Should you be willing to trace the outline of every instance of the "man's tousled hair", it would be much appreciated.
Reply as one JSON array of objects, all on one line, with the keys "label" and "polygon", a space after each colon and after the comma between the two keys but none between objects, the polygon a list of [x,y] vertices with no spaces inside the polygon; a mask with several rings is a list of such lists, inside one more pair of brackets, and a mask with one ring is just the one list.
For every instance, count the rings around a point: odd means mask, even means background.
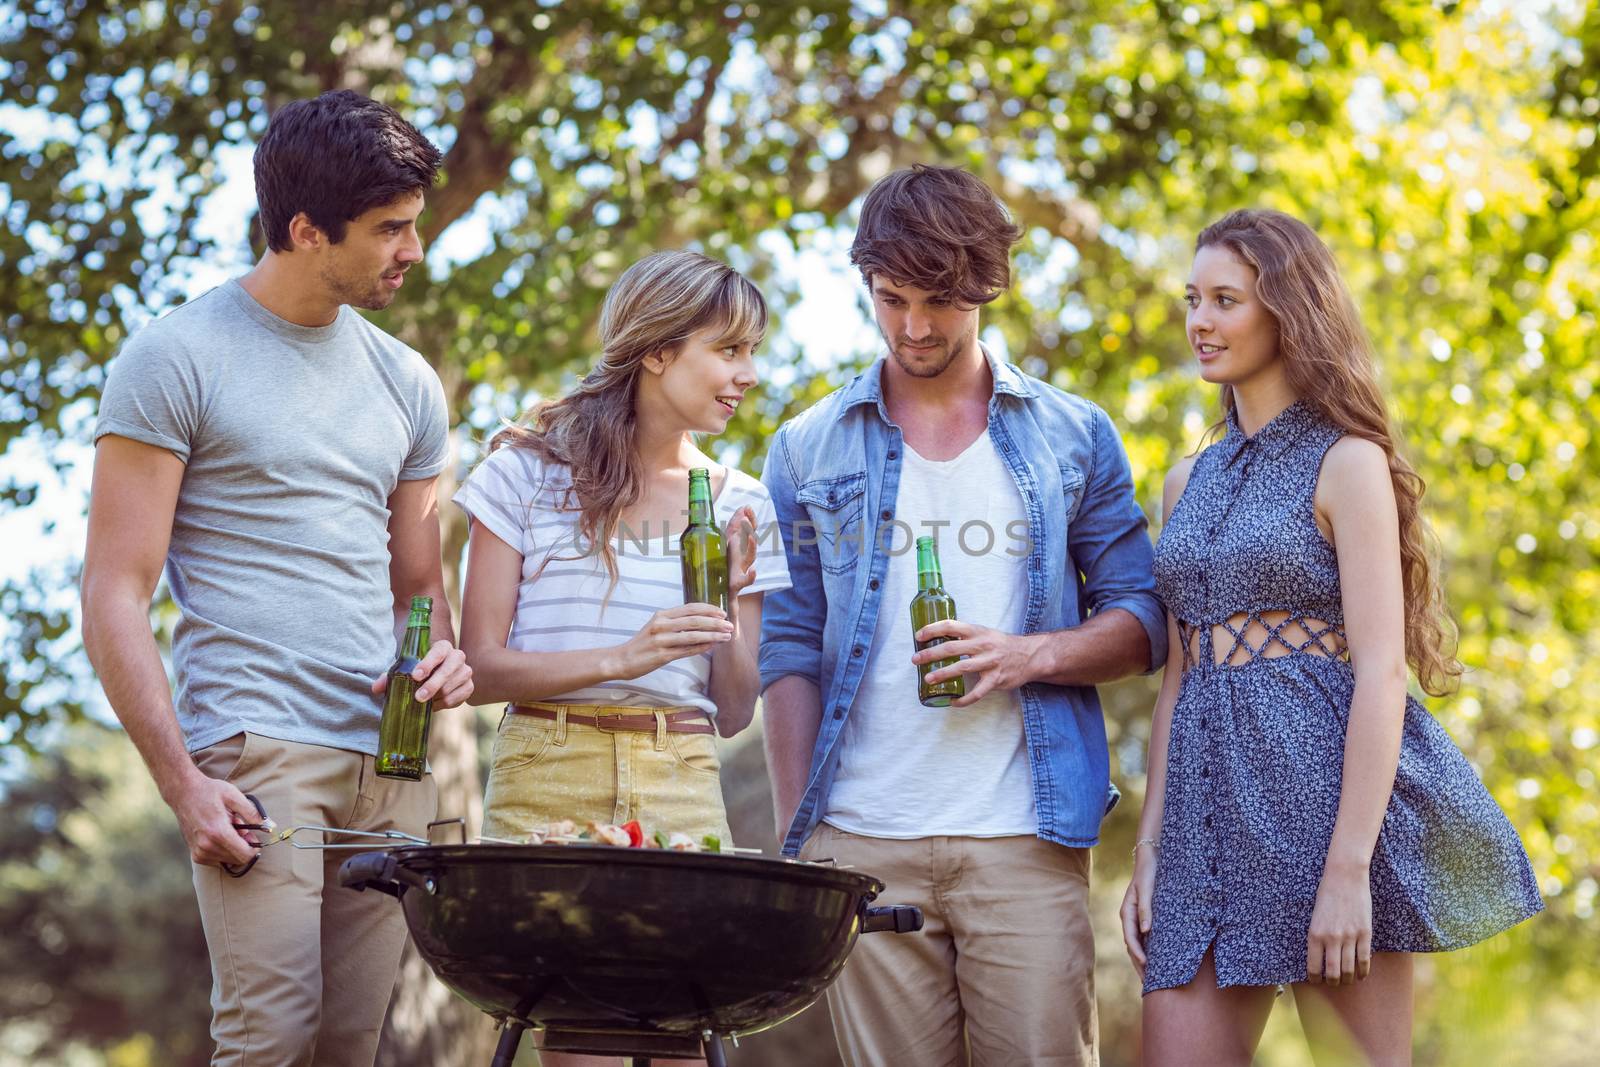
[{"label": "man's tousled hair", "polygon": [[919,165],[894,172],[876,182],[864,201],[850,257],[870,288],[874,275],[882,275],[898,284],[945,294],[964,307],[990,303],[1010,286],[1009,250],[1023,234],[993,192],[978,178],[959,168]]},{"label": "man's tousled hair", "polygon": [[392,108],[354,92],[345,90],[324,93],[314,99],[290,102],[275,113],[253,157],[260,220],[269,249],[283,253],[291,249],[290,221],[302,211],[335,245],[345,239],[347,223],[374,208],[432,187],[442,160],[441,151]]}]

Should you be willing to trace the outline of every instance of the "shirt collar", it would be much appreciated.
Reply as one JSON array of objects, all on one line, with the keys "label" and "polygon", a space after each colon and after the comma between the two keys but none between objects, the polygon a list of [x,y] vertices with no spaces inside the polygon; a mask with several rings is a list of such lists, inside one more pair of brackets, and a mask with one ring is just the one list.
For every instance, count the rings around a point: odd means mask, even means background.
[{"label": "shirt collar", "polygon": [[1223,450],[1223,467],[1230,466],[1246,452],[1275,458],[1304,435],[1316,422],[1315,409],[1303,398],[1295,401],[1271,419],[1253,435],[1246,435],[1239,426],[1236,408],[1226,415],[1227,432],[1220,444]]},{"label": "shirt collar", "polygon": [[[839,413],[839,418],[858,405],[868,403],[876,404],[881,411],[883,366],[889,357],[884,355],[859,375],[846,387]],[[1012,364],[1000,360],[985,346],[980,343],[980,349],[989,365],[994,386],[994,392],[1026,399],[1037,398],[1038,392],[1021,371]]]}]

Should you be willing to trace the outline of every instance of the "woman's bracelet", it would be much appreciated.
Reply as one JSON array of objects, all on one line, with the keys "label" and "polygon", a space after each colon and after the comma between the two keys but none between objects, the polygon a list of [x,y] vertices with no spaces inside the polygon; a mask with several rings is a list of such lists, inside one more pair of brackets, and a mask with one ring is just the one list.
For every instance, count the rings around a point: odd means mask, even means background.
[{"label": "woman's bracelet", "polygon": [[1140,847],[1148,845],[1159,852],[1159,843],[1156,839],[1149,837],[1145,837],[1138,840],[1130,851],[1130,855],[1136,855]]}]

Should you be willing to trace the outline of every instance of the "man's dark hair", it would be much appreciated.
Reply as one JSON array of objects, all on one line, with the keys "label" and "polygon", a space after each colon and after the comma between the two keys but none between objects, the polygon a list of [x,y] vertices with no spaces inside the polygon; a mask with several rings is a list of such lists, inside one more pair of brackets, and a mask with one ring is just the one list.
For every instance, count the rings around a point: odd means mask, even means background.
[{"label": "man's dark hair", "polygon": [[292,102],[276,112],[254,154],[254,169],[260,220],[270,249],[282,252],[292,248],[288,225],[301,211],[336,244],[345,238],[347,223],[373,208],[432,186],[442,159],[438,149],[392,108],[349,90],[325,92],[315,99]]},{"label": "man's dark hair", "polygon": [[882,177],[870,190],[864,202],[850,256],[869,288],[876,273],[899,284],[944,294],[963,306],[976,306],[991,302],[1010,285],[1009,252],[1023,234],[993,193],[980,179],[958,168],[918,165]]}]

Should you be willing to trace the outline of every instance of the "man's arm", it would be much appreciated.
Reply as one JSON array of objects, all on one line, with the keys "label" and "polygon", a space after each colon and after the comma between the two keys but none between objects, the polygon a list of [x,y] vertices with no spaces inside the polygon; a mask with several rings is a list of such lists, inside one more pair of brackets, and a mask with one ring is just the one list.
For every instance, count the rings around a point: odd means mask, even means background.
[{"label": "man's arm", "polygon": [[1095,615],[1077,627],[1030,636],[1036,639],[1032,659],[1033,680],[1056,685],[1089,686],[1112,682],[1146,670],[1150,653],[1149,635],[1140,620],[1125,609],[1117,608]]},{"label": "man's arm", "polygon": [[[466,702],[473,693],[472,670],[456,645],[451,612],[444,585],[441,542],[435,477],[400,482],[388,500],[389,513],[390,581],[398,630],[404,623],[412,596],[430,596],[433,600],[429,651],[413,672],[413,677],[422,684],[415,694],[420,701],[434,700],[438,708],[452,707]],[[373,693],[383,693],[388,676],[381,675],[373,684]]]},{"label": "man's arm", "polygon": [[1060,685],[1087,686],[1110,682],[1145,670],[1149,637],[1140,621],[1120,607],[1098,615],[1073,628],[1018,636],[958,620],[938,621],[916,632],[918,642],[944,637],[952,640],[914,654],[911,662],[918,664],[962,656],[961,663],[928,673],[925,680],[932,685],[960,675],[977,675],[977,679],[952,706],[969,707],[995,690],[1006,691],[1037,682]]},{"label": "man's arm", "polygon": [[[1105,412],[1095,409],[1094,461],[1077,514],[1068,533],[1069,566],[1083,576],[1083,600],[1090,623],[1120,614],[1125,615],[1116,634],[1131,643],[1116,660],[1124,669],[1104,681],[1134,673],[1156,671],[1164,665],[1167,654],[1167,616],[1155,590],[1153,548],[1148,531],[1148,522],[1135,496],[1130,466],[1117,431]],[[1076,647],[1069,641],[1055,650],[1062,661],[1094,651],[1094,646]],[[1070,572],[1065,582],[1070,590],[1073,576]],[[1070,671],[1070,663],[1063,662],[1060,669]]]},{"label": "man's arm", "polygon": [[822,719],[822,701],[819,686],[813,680],[797,675],[785,675],[764,690],[763,701],[764,744],[773,795],[775,822],[780,842],[785,838],[805,792],[812,758]]},{"label": "man's arm", "polygon": [[173,809],[196,864],[248,863],[254,841],[234,827],[234,822],[256,822],[259,814],[234,785],[205,776],[190,758],[175,716],[170,687],[149,622],[149,606],[167,553],[180,485],[186,464],[169,450],[108,434],[97,443],[81,594],[84,645],[113,709],[147,765],[166,803]]},{"label": "man's arm", "polygon": [[773,789],[776,826],[780,842],[784,839],[805,792],[822,716],[820,681],[823,636],[827,607],[814,531],[804,508],[796,503],[796,488],[788,462],[785,434],[780,429],[767,458],[762,479],[771,496],[792,584],[790,588],[766,594],[762,619],[759,662],[763,692],[763,731],[768,770]]}]

